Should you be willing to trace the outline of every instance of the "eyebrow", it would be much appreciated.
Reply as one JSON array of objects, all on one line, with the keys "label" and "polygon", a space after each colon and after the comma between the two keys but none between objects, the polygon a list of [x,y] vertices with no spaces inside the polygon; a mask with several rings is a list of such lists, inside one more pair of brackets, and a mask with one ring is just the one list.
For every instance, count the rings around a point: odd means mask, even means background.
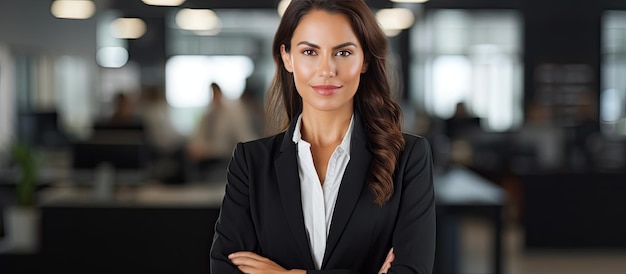
[{"label": "eyebrow", "polygon": [[[333,47],[334,50],[349,46],[353,46],[358,48],[356,44],[352,42],[346,42]],[[301,41],[303,42],[300,42],[296,45],[305,45],[314,48],[319,49],[320,47],[321,46],[305,41]]]}]

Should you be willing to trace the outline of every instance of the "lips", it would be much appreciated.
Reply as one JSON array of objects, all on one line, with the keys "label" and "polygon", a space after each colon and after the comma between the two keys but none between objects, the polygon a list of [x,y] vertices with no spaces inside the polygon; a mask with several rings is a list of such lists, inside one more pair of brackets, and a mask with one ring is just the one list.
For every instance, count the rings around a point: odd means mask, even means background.
[{"label": "lips", "polygon": [[331,95],[337,92],[341,87],[342,86],[334,85],[314,85],[316,86],[312,86],[313,90],[317,93],[321,95]]}]

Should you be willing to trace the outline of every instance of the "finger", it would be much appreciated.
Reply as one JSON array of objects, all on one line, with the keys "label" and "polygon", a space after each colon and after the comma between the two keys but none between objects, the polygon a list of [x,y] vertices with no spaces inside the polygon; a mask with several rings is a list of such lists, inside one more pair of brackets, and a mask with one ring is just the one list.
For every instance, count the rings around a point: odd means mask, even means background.
[{"label": "finger", "polygon": [[390,265],[387,264],[383,265],[383,266],[378,273],[381,274],[386,274],[388,271],[390,267]]},{"label": "finger", "polygon": [[389,261],[389,260],[393,255],[394,257],[393,248],[391,248],[388,253],[386,257],[385,261]]},{"label": "finger", "polygon": [[395,259],[395,255],[393,251],[393,249],[392,247],[387,255],[385,262],[386,263],[390,263],[394,261]]},{"label": "finger", "polygon": [[250,265],[252,260],[250,258],[242,257],[236,257],[229,260],[235,265],[238,266],[246,265]]},{"label": "finger", "polygon": [[262,264],[263,264],[263,262],[256,259],[244,256],[240,256],[230,259],[232,263],[238,266],[245,265],[245,266],[258,267]]},{"label": "finger", "polygon": [[391,263],[395,260],[395,255],[393,252],[393,248],[391,248],[387,255],[387,256],[379,272],[379,274],[386,274],[391,267]]},{"label": "finger", "polygon": [[268,259],[263,260],[265,261],[260,261],[246,257],[238,257],[231,260],[238,268],[240,270],[244,273],[249,273],[253,274],[260,273],[277,273],[280,271],[285,271],[285,269],[277,265]]},{"label": "finger", "polygon": [[235,252],[229,255],[228,258],[231,259],[237,257],[246,257],[250,258],[259,259],[263,258],[263,257],[253,252],[247,251],[238,251],[240,252]]},{"label": "finger", "polygon": [[238,264],[233,260],[238,259],[246,259],[246,261],[237,260],[237,262],[240,262],[245,263],[249,265],[259,265],[255,263],[268,263],[270,260],[253,252],[245,251],[239,251],[241,252],[236,252],[229,255],[228,257],[234,264]]},{"label": "finger", "polygon": [[256,271],[264,269],[265,270],[273,269],[276,270],[284,270],[284,269],[269,259],[254,253],[241,253],[233,255],[231,259],[230,259],[233,264],[239,267],[241,266],[250,267],[246,269]]}]

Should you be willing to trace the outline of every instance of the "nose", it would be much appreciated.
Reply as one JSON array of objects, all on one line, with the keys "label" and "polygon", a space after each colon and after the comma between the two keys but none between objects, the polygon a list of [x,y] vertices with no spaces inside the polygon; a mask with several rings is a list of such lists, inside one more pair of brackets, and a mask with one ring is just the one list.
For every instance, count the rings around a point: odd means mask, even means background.
[{"label": "nose", "polygon": [[326,57],[320,58],[318,70],[321,77],[335,77],[336,75],[336,65],[334,60],[332,56],[330,56]]}]

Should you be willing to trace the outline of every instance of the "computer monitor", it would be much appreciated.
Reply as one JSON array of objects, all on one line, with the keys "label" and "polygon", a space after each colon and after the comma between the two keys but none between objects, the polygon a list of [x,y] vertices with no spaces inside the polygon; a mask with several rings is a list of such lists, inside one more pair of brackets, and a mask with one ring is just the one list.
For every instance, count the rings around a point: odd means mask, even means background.
[{"label": "computer monitor", "polygon": [[116,184],[139,184],[147,179],[149,163],[149,156],[148,147],[145,142],[143,136],[143,131],[131,130],[96,130],[91,138],[87,140],[73,143],[71,147],[73,178],[77,184],[91,184],[98,168],[104,164],[108,165],[114,169],[116,177],[115,180]]},{"label": "computer monitor", "polygon": [[45,112],[22,112],[17,115],[17,136],[20,141],[34,147],[62,147],[68,144],[67,138],[59,126],[59,117],[57,111],[49,111]]},{"label": "computer monitor", "polygon": [[84,142],[82,143],[76,143],[72,145],[73,165],[73,169],[93,169],[102,163],[108,163],[117,169],[144,169],[147,165],[147,155],[145,145],[141,144],[126,144],[104,143],[96,143]]}]

